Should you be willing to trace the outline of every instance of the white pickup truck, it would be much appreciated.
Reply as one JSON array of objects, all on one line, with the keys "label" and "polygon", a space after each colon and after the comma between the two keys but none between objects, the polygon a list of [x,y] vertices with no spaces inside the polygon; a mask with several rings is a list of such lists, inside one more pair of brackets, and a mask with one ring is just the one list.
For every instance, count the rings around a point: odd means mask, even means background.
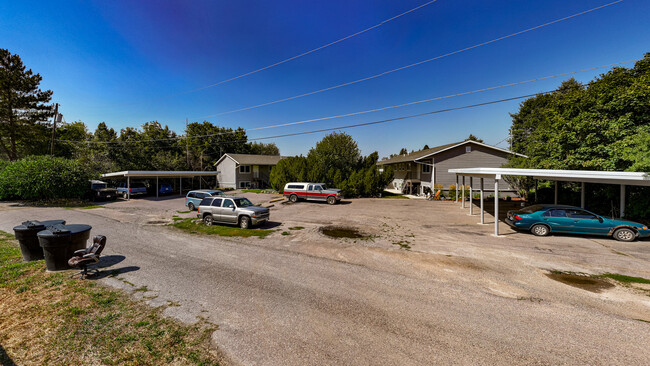
[{"label": "white pickup truck", "polygon": [[286,184],[283,191],[283,195],[288,198],[290,202],[295,203],[299,199],[319,201],[326,201],[327,203],[332,205],[338,203],[342,198],[340,189],[328,189],[324,183],[291,182]]}]

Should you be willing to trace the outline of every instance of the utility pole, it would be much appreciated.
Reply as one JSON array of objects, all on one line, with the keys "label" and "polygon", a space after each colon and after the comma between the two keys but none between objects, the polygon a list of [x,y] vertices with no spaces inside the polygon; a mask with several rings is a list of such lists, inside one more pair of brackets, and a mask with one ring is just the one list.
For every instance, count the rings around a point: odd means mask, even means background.
[{"label": "utility pole", "polygon": [[55,103],[54,107],[53,126],[52,130],[51,147],[51,155],[54,155],[54,151],[56,132],[56,125],[58,117],[58,108],[59,104]]}]

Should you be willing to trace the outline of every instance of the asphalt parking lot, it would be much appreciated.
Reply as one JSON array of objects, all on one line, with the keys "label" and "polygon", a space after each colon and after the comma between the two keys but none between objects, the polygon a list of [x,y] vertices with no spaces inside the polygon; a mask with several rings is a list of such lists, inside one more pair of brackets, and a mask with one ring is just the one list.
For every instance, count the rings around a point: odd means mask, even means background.
[{"label": "asphalt parking lot", "polygon": [[[267,229],[278,230],[265,238],[230,238],[190,235],[165,225],[175,216],[193,217],[196,213],[184,213],[183,198],[171,197],[112,201],[94,209],[33,208],[10,203],[0,204],[0,229],[8,232],[23,220],[64,218],[70,223],[92,224],[94,234],[108,235],[105,256],[112,258],[104,271],[119,271],[117,278],[101,278],[104,283],[131,291],[146,285],[148,290],[132,293],[154,306],[166,306],[165,314],[190,322],[206,319],[220,326],[213,335],[214,343],[229,363],[252,365],[360,364],[364,365],[493,364],[645,364],[650,357],[650,285],[615,286],[595,292],[558,282],[546,276],[551,270],[591,274],[613,273],[650,278],[650,240],[622,243],[607,238],[568,236],[537,237],[513,231],[503,223],[500,237],[493,237],[493,216],[486,215],[486,225],[479,225],[478,209],[472,217],[456,203],[393,199],[357,199],[334,205],[306,202],[291,204],[274,203]],[[322,227],[356,228],[364,238],[332,238],[321,233]],[[246,193],[253,203],[267,202],[278,196]]]}]

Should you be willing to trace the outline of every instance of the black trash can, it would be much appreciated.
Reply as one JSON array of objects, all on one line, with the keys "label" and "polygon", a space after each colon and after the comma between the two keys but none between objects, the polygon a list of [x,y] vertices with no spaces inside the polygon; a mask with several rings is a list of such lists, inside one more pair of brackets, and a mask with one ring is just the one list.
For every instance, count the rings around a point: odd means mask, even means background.
[{"label": "black trash can", "polygon": [[65,224],[66,220],[51,220],[43,221],[31,220],[22,223],[22,224],[13,228],[16,238],[19,242],[22,255],[25,261],[32,261],[44,259],[44,254],[38,240],[37,233],[46,229],[45,227],[60,224]]},{"label": "black trash can", "polygon": [[86,243],[90,236],[90,231],[92,227],[90,225],[76,224],[68,225],[54,225],[42,231],[37,234],[40,245],[43,249],[46,267],[48,271],[57,271],[69,269],[68,261],[76,250],[85,249]]}]

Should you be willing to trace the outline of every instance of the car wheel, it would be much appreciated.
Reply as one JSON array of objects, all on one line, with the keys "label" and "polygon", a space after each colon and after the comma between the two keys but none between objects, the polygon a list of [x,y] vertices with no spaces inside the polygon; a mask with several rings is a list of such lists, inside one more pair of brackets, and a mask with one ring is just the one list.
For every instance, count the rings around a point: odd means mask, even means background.
[{"label": "car wheel", "polygon": [[195,209],[195,207],[193,203],[188,203],[188,206],[187,206],[190,211],[194,211]]},{"label": "car wheel", "polygon": [[619,241],[630,242],[634,241],[636,238],[636,234],[632,229],[626,228],[621,228],[617,230],[616,230],[613,235],[614,238]]},{"label": "car wheel", "polygon": [[242,216],[240,219],[239,224],[240,228],[243,229],[248,229],[250,226],[250,218],[246,216]]},{"label": "car wheel", "polygon": [[550,232],[549,228],[545,225],[539,224],[532,226],[530,230],[534,235],[539,236],[547,236]]},{"label": "car wheel", "polygon": [[330,195],[327,199],[327,203],[331,205],[333,205],[337,202],[336,201],[335,197],[331,196]]},{"label": "car wheel", "polygon": [[208,214],[204,216],[203,221],[205,225],[210,226],[213,224],[213,219],[212,215]]},{"label": "car wheel", "polygon": [[128,198],[128,194],[125,192],[124,191],[122,195],[124,199],[127,199]]},{"label": "car wheel", "polygon": [[294,194],[289,197],[289,201],[292,203],[296,203],[298,199],[297,195]]}]

